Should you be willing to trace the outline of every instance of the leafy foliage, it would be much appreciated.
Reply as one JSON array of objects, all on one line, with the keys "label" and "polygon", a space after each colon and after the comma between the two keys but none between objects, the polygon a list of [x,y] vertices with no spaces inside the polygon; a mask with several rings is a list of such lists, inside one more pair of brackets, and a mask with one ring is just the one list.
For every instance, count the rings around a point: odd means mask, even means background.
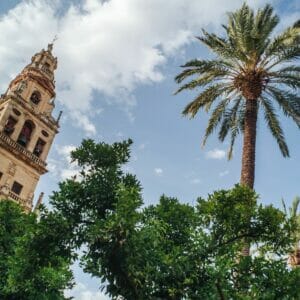
[{"label": "leafy foliage", "polygon": [[[81,146],[71,154],[81,168],[81,176],[61,183],[60,190],[54,193],[51,199],[55,214],[59,215],[70,227],[73,237],[71,242],[85,250],[80,260],[84,271],[99,279],[100,284],[113,299],[178,299],[299,299],[300,288],[297,283],[300,279],[300,269],[289,269],[285,254],[289,252],[295,240],[292,234],[294,223],[284,213],[270,205],[266,206],[257,203],[258,197],[253,190],[237,185],[233,189],[216,191],[205,199],[199,198],[195,206],[181,203],[175,198],[162,196],[157,204],[146,207],[143,204],[140,184],[134,176],[123,172],[123,164],[129,160],[131,140],[110,145],[103,143],[97,144],[91,140],[85,140]],[[246,240],[252,247],[252,256],[246,257],[239,256]]]},{"label": "leafy foliage", "polygon": [[41,214],[39,222],[35,214],[25,214],[18,205],[10,201],[1,200],[0,206],[0,299],[38,299],[53,300],[65,299],[63,292],[65,288],[72,287],[72,274],[69,268],[72,257],[72,253],[68,244],[68,232],[63,220],[51,213],[45,211]]},{"label": "leafy foliage", "polygon": [[228,14],[228,24],[223,26],[225,33],[224,37],[209,33],[204,30],[202,36],[198,37],[199,41],[209,48],[215,55],[215,59],[192,60],[183,65],[184,70],[174,79],[179,84],[192,77],[192,79],[180,87],[176,93],[186,90],[202,89],[195,99],[185,107],[182,114],[194,117],[200,109],[209,110],[213,107],[204,138],[204,143],[211,134],[219,127],[219,138],[222,142],[229,134],[231,140],[228,158],[232,157],[232,148],[238,134],[244,132],[246,101],[257,101],[259,110],[264,112],[266,122],[272,134],[275,138],[284,157],[289,156],[289,152],[281,126],[272,103],[277,104],[280,109],[300,127],[300,99],[296,92],[300,86],[300,67],[291,64],[300,57],[300,34],[299,21],[286,29],[278,36],[272,37],[273,30],[279,22],[278,16],[274,14],[271,6],[267,5],[255,13],[246,3],[239,10]]},{"label": "leafy foliage", "polygon": [[291,219],[293,223],[292,232],[292,237],[293,237],[295,241],[294,249],[293,253],[297,255],[297,252],[300,253],[300,214],[298,211],[300,203],[300,197],[295,197],[292,203],[292,206],[287,210],[285,203],[282,201],[286,215]]}]

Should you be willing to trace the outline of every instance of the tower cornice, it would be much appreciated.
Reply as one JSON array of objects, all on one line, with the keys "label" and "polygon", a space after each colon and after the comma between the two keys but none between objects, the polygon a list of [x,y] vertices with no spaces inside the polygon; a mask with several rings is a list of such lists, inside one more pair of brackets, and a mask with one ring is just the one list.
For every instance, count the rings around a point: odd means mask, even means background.
[{"label": "tower cornice", "polygon": [[[54,90],[55,88],[55,84],[49,79],[39,70],[33,67],[27,67],[29,68],[23,70],[9,85],[9,89],[13,87],[12,86],[16,85],[20,82],[27,79],[30,79],[37,82],[38,83],[49,92],[49,93],[52,98],[56,95]],[[39,74],[37,75],[33,74],[35,73]]]}]

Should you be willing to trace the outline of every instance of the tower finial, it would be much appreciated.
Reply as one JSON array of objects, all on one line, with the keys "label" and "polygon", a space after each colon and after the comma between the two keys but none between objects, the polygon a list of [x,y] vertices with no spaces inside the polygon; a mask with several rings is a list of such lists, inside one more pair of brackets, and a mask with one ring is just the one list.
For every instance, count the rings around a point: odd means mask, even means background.
[{"label": "tower finial", "polygon": [[48,49],[46,49],[50,52],[52,52],[54,43],[55,43],[58,38],[56,34],[55,36],[51,43],[48,44]]},{"label": "tower finial", "polygon": [[36,204],[33,210],[33,212],[39,213],[39,209],[42,203],[44,195],[44,192],[41,192],[38,199]]},{"label": "tower finial", "polygon": [[61,118],[63,111],[60,111],[58,117],[56,121],[56,122],[58,125]]}]

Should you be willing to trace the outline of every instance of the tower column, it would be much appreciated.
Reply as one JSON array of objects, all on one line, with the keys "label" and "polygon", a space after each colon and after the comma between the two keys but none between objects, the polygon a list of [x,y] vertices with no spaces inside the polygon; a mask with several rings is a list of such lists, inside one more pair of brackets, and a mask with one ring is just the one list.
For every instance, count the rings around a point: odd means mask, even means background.
[{"label": "tower column", "polygon": [[51,139],[48,139],[46,145],[44,147],[43,151],[41,155],[41,159],[43,159],[44,160],[47,156],[49,152],[53,142],[53,138],[49,138]]},{"label": "tower column", "polygon": [[34,132],[28,144],[27,149],[28,151],[33,152],[34,149],[37,141],[38,139],[38,137],[35,133],[37,132]]},{"label": "tower column", "polygon": [[0,131],[2,132],[4,130],[5,124],[9,114],[8,111],[8,109],[5,110],[1,113],[3,114],[0,120]]},{"label": "tower column", "polygon": [[25,121],[21,119],[19,120],[18,121],[15,126],[14,132],[12,133],[11,137],[14,141],[18,141],[17,140],[23,127],[25,122],[23,122]]}]

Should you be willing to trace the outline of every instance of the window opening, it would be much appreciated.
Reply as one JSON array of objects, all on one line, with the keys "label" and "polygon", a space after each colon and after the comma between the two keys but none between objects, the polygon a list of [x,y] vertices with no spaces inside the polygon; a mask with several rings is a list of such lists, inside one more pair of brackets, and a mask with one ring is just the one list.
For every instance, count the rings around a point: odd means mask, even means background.
[{"label": "window opening", "polygon": [[18,195],[20,195],[21,192],[23,187],[21,184],[15,181],[13,184],[12,189],[11,188],[12,192],[13,192]]},{"label": "window opening", "polygon": [[41,100],[41,96],[40,92],[36,91],[34,91],[31,96],[30,99],[30,100],[33,104],[38,105]]},{"label": "window opening", "polygon": [[21,114],[21,112],[20,112],[16,109],[14,107],[13,112],[18,116],[22,115]]},{"label": "window opening", "polygon": [[22,129],[17,142],[24,147],[26,147],[27,146],[29,142],[34,128],[34,124],[30,121],[26,121]]},{"label": "window opening", "polygon": [[42,154],[44,147],[46,143],[46,142],[39,138],[34,149],[33,154],[34,154],[39,157],[40,157],[41,153]]},{"label": "window opening", "polygon": [[9,116],[7,121],[4,127],[4,133],[9,136],[12,134],[15,128],[15,126],[17,122],[17,120],[10,116]]},{"label": "window opening", "polygon": [[48,131],[47,133],[45,130],[40,131],[42,132],[42,133],[45,137],[49,137]]}]

